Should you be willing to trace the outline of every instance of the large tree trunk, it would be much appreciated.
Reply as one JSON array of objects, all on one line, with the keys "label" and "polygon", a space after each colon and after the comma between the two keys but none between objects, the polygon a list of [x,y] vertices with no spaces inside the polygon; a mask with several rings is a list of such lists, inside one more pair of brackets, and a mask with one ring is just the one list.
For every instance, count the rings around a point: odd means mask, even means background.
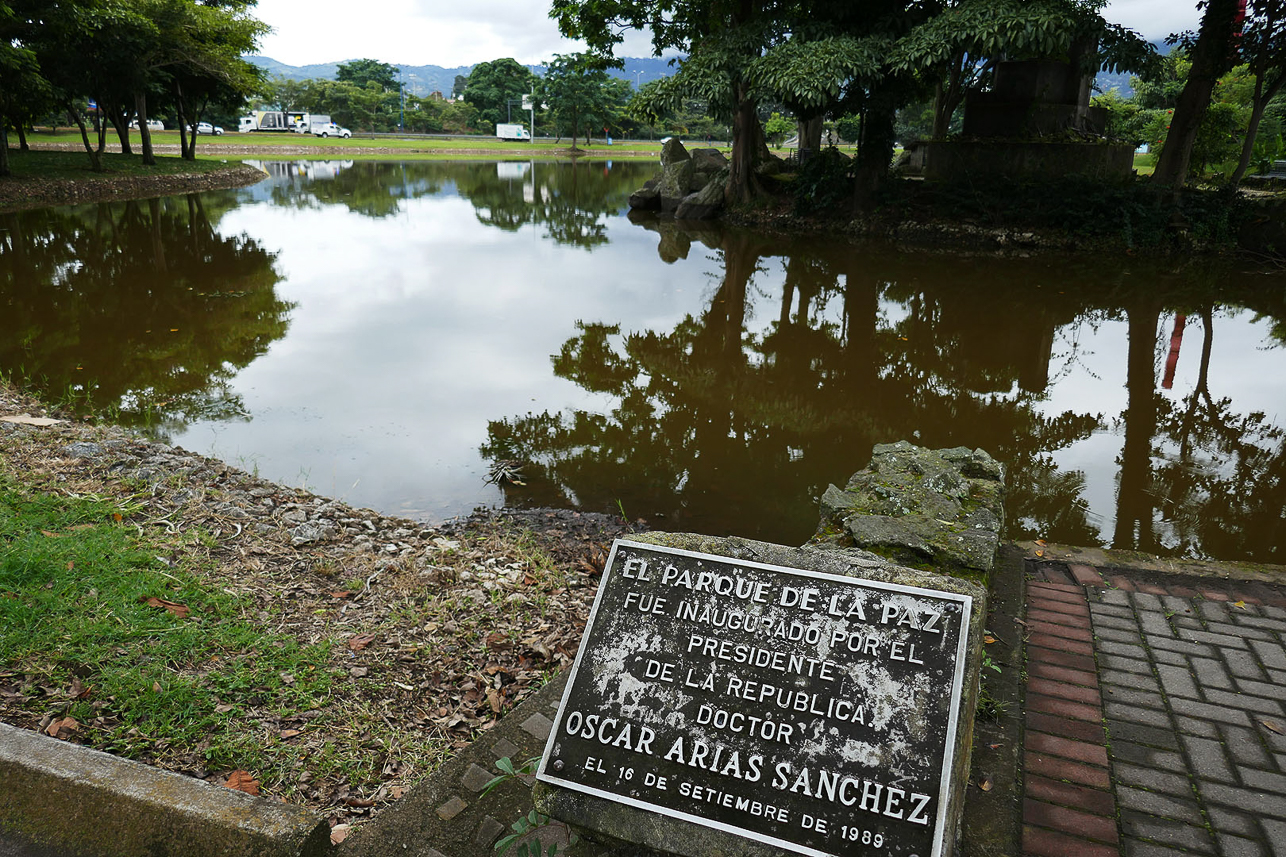
[{"label": "large tree trunk", "polygon": [[895,125],[896,103],[890,95],[876,92],[871,98],[864,116],[862,138],[857,157],[857,169],[854,192],[854,205],[857,212],[866,212],[874,207],[876,195],[887,176],[891,161],[895,140]]},{"label": "large tree trunk", "polygon": [[11,176],[11,169],[9,160],[8,141],[6,119],[0,115],[0,176]]},{"label": "large tree trunk", "polygon": [[729,204],[740,204],[750,200],[757,195],[759,188],[754,172],[764,145],[761,126],[756,113],[756,104],[745,82],[739,82],[736,92],[738,106],[733,118],[733,134],[729,181],[725,194],[725,202]]},{"label": "large tree trunk", "polygon": [[154,166],[156,162],[153,151],[150,129],[148,127],[147,101],[145,92],[140,91],[135,94],[135,109],[138,119],[143,152],[142,163],[148,166]]},{"label": "large tree trunk", "polygon": [[1190,166],[1192,151],[1200,125],[1208,108],[1217,79],[1230,69],[1235,61],[1234,24],[1238,9],[1238,0],[1209,0],[1192,54],[1192,66],[1186,83],[1177,101],[1162,153],[1155,169],[1152,180],[1155,184],[1171,187],[1177,195],[1186,181]]},{"label": "large tree trunk", "polygon": [[19,142],[19,150],[22,152],[30,152],[29,142],[25,132],[26,120],[20,120],[15,123],[15,127]]},{"label": "large tree trunk", "polygon": [[121,146],[121,153],[126,154],[133,154],[130,138],[131,136],[128,112],[118,106],[106,111],[108,118],[116,132]]},{"label": "large tree trunk", "polygon": [[799,138],[799,149],[808,149],[814,152],[820,151],[823,126],[823,117],[819,115],[811,118],[801,120],[797,124],[797,130]]},{"label": "large tree trunk", "polygon": [[94,147],[89,138],[88,130],[75,105],[69,102],[65,106],[70,120],[74,122],[79,128],[85,149],[90,159],[91,170],[95,172],[103,172],[103,167],[101,153]]},{"label": "large tree trunk", "polygon": [[1229,188],[1236,189],[1244,177],[1249,167],[1257,134],[1263,115],[1268,104],[1286,82],[1286,74],[1279,73],[1278,77],[1265,88],[1262,74],[1257,74],[1252,109],[1242,148],[1240,159],[1229,180]]},{"label": "large tree trunk", "polygon": [[950,123],[955,111],[963,97],[963,70],[961,66],[965,59],[963,52],[959,52],[950,59],[948,67],[946,84],[940,78],[935,85],[935,93],[932,138],[936,140],[944,139],[950,133]]}]

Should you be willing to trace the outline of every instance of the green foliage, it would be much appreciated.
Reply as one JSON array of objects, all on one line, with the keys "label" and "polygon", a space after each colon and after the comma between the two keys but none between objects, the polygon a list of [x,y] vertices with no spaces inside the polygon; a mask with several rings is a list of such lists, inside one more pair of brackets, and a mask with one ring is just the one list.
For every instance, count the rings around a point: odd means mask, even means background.
[{"label": "green foliage", "polygon": [[[996,227],[1049,229],[1080,236],[1118,241],[1130,248],[1166,248],[1175,237],[1171,226],[1175,213],[1173,196],[1142,183],[1113,184],[1091,179],[1071,177],[1022,182],[1006,182],[1002,187],[966,184],[903,182],[892,185],[882,201],[890,216],[901,220],[921,217]],[[1244,203],[1213,191],[1192,191],[1184,194],[1177,205],[1193,239],[1219,248],[1234,245],[1238,226],[1247,215]]]},{"label": "green foliage", "polygon": [[569,133],[574,146],[577,136],[583,131],[587,138],[598,128],[607,129],[616,124],[630,97],[629,81],[609,77],[600,62],[585,54],[555,55],[554,60],[548,63],[545,77],[536,83],[536,99],[547,106],[549,119],[563,132]]},{"label": "green foliage", "polygon": [[826,148],[802,165],[792,186],[796,213],[804,215],[833,212],[852,201],[857,163],[834,148]]},{"label": "green foliage", "polygon": [[341,83],[349,83],[359,88],[365,88],[373,82],[383,91],[399,91],[397,76],[399,71],[398,67],[371,59],[359,59],[351,62],[339,64],[336,74],[336,80]]},{"label": "green foliage", "polygon": [[477,109],[479,121],[494,131],[495,124],[509,122],[511,104],[514,108],[520,103],[522,96],[530,93],[538,79],[531,71],[510,57],[478,64],[470,73],[464,93],[465,100]]},{"label": "green foliage", "polygon": [[842,140],[851,144],[856,144],[860,138],[861,130],[861,120],[858,115],[850,114],[844,114],[835,121],[836,130]]},{"label": "green foliage", "polygon": [[791,134],[795,129],[795,123],[783,117],[778,112],[773,112],[764,126],[764,133],[773,146],[780,146],[787,135]]},{"label": "green foliage", "polygon": [[[501,837],[493,846],[499,857],[511,852],[518,857],[555,857],[559,852],[558,844],[551,844],[547,850],[543,849],[538,837],[533,835],[542,828],[554,825],[567,831],[568,845],[574,845],[578,838],[566,826],[532,809],[525,815],[518,818],[510,827],[514,832]],[[487,783],[480,797],[484,797],[494,789],[504,783],[516,780],[521,782],[523,777],[529,777],[535,772],[540,761],[539,757],[531,758],[522,766],[516,768],[510,758],[502,757],[494,763],[502,773]],[[518,844],[520,840],[531,836],[529,841]]]}]

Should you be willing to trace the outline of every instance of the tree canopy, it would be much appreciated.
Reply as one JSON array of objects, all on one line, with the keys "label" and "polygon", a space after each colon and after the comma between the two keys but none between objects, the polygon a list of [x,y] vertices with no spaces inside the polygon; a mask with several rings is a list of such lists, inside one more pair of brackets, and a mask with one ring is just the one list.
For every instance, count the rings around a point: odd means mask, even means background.
[{"label": "tree canopy", "polygon": [[536,77],[531,71],[510,57],[477,64],[469,75],[464,92],[464,99],[476,108],[482,121],[491,125],[508,122],[511,114],[511,108],[519,105],[523,95],[531,93]]}]

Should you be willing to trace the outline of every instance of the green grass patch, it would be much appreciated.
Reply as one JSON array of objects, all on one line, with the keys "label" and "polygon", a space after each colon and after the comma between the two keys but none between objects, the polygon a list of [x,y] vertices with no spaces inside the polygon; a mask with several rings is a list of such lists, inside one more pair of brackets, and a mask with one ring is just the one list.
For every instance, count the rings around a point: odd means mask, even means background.
[{"label": "green grass patch", "polygon": [[0,671],[18,677],[23,697],[14,704],[37,719],[46,714],[77,719],[84,742],[128,757],[152,759],[174,753],[210,770],[255,769],[266,780],[283,778],[291,762],[289,755],[264,753],[266,742],[251,716],[283,716],[319,707],[328,700],[334,680],[328,643],[302,647],[294,639],[267,631],[249,619],[251,602],[204,584],[193,568],[169,567],[159,557],[170,552],[166,544],[142,537],[130,518],[133,509],[103,500],[34,494],[0,474],[0,664]]},{"label": "green grass patch", "polygon": [[122,176],[142,176],[175,175],[210,172],[221,167],[223,158],[186,161],[177,156],[156,155],[156,166],[144,166],[141,154],[124,155],[119,153],[105,152],[102,156],[105,172],[95,172],[91,169],[88,155],[83,151],[60,151],[32,150],[25,153],[12,148],[9,154],[12,177],[18,179],[94,180],[100,178],[118,178]]}]

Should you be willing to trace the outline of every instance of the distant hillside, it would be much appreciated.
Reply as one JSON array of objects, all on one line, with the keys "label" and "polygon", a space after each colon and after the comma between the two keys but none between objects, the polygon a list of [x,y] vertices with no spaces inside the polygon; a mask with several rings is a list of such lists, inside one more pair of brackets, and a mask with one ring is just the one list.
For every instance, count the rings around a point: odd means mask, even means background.
[{"label": "distant hillside", "polygon": [[[457,75],[468,76],[474,66],[447,68],[433,65],[415,66],[394,64],[398,67],[410,93],[423,97],[435,91],[450,94]],[[290,66],[267,57],[251,55],[246,57],[248,61],[266,70],[270,76],[296,80],[311,79],[335,79],[339,64],[353,60],[300,66]],[[623,58],[624,68],[609,70],[612,76],[643,84],[674,73],[668,59],[648,58]],[[539,76],[545,75],[545,65],[526,66]]]}]

